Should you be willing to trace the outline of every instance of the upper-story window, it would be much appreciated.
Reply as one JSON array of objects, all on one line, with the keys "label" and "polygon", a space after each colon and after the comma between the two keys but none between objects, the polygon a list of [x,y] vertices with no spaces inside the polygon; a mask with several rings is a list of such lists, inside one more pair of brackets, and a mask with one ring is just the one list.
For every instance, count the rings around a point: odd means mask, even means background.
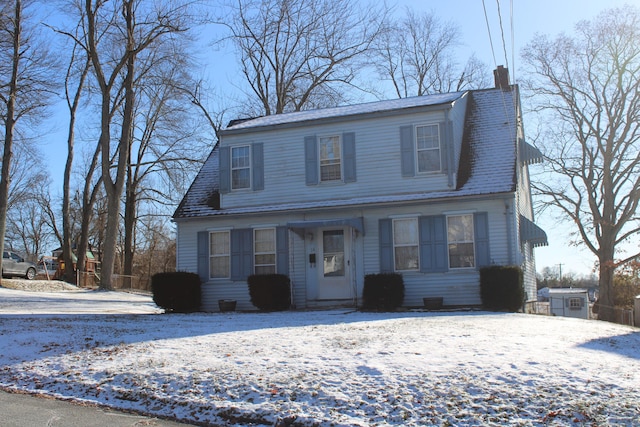
[{"label": "upper-story window", "polygon": [[254,274],[272,274],[276,273],[276,233],[275,228],[266,228],[262,229],[254,229]]},{"label": "upper-story window", "polygon": [[434,124],[430,125],[424,125],[416,126],[415,130],[416,140],[416,149],[417,169],[418,173],[437,172],[441,171],[440,137],[438,124]]},{"label": "upper-story window", "polygon": [[449,260],[449,266],[451,269],[460,268],[470,268],[475,267],[474,240],[474,221],[473,214],[467,214],[463,215],[447,216],[447,236]]},{"label": "upper-story window", "polygon": [[341,142],[339,136],[319,137],[320,163],[320,181],[334,181],[342,179],[341,168]]},{"label": "upper-story window", "polygon": [[251,187],[251,153],[250,146],[240,146],[238,147],[233,147],[231,151],[231,189],[243,189]]}]

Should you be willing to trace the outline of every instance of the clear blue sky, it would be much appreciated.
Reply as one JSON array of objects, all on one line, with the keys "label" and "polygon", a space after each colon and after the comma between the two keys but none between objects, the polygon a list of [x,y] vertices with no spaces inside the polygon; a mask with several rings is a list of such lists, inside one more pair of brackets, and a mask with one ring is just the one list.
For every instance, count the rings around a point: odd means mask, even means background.
[{"label": "clear blue sky", "polygon": [[[444,21],[451,21],[460,27],[463,45],[459,50],[462,62],[473,53],[493,69],[497,65],[509,66],[512,83],[517,83],[522,70],[522,64],[519,58],[520,49],[530,41],[537,32],[553,36],[563,32],[571,33],[576,22],[585,19],[592,19],[602,10],[627,4],[640,4],[639,0],[515,0],[511,2],[504,0],[483,0],[486,7],[486,19],[482,0],[397,0],[391,2],[399,15],[406,6],[418,11],[432,11]],[[537,271],[547,266],[557,266],[562,263],[562,273],[589,274],[595,260],[591,253],[568,245],[570,231],[568,227],[562,227],[549,215],[542,215],[535,220],[547,232],[550,246],[536,249]],[[235,58],[230,52],[219,51],[206,47],[201,58],[207,68],[206,74],[215,79],[212,85],[220,87],[243,83],[234,68]],[[58,124],[57,132],[49,135],[52,139],[42,146],[44,158],[51,159],[50,171],[57,188],[52,189],[52,194],[61,193],[60,185],[64,164],[65,124]],[[209,43],[204,32],[201,40],[203,44]],[[498,3],[502,19],[501,29],[498,11]],[[493,52],[489,34],[489,30],[493,44]],[[502,43],[503,32],[506,45]]]}]

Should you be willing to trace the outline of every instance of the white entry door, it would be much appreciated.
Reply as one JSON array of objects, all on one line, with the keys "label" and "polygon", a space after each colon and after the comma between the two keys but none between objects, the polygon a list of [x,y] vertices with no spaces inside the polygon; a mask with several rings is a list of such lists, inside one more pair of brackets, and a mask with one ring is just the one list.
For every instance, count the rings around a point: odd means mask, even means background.
[{"label": "white entry door", "polygon": [[349,228],[336,228],[334,229],[325,229],[319,231],[319,264],[317,269],[319,274],[318,283],[318,298],[323,300],[346,299],[353,298],[353,290],[351,285],[350,258],[351,242]]}]

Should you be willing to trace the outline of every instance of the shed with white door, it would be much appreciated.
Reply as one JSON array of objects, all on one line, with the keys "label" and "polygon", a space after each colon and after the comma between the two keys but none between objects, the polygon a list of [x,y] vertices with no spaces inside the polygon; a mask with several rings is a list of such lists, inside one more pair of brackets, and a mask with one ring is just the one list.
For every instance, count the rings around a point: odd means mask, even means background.
[{"label": "shed with white door", "polygon": [[549,298],[550,314],[556,316],[571,317],[587,319],[589,318],[589,304],[588,289],[569,288],[551,288],[549,291]]}]

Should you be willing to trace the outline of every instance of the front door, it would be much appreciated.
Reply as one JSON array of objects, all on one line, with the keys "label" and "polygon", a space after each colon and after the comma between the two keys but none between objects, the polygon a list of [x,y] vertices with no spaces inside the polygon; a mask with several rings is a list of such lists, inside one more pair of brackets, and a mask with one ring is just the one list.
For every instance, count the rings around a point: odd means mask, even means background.
[{"label": "front door", "polygon": [[335,229],[325,229],[319,231],[319,247],[318,284],[318,298],[322,300],[327,300],[348,299],[353,298],[353,290],[351,285],[350,258],[350,250],[351,242],[349,228],[337,228]]}]

